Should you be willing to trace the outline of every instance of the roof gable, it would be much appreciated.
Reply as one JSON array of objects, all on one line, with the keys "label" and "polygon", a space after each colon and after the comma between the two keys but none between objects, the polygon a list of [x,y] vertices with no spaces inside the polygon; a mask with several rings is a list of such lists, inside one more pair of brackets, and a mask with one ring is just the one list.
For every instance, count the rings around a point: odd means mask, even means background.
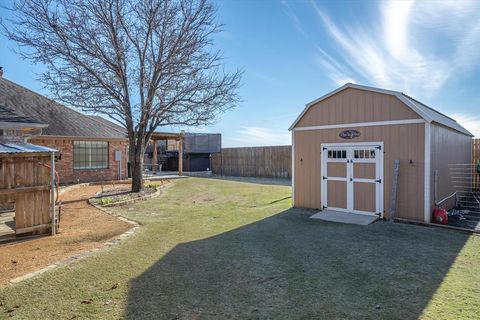
[{"label": "roof gable", "polygon": [[394,96],[404,103],[408,107],[411,109],[427,122],[436,122],[467,135],[473,136],[469,131],[464,128],[453,119],[429,107],[407,95],[401,92],[366,86],[348,83],[307,104],[305,108],[290,127],[289,130],[293,129],[312,106],[340,92],[349,88],[385,94]]}]

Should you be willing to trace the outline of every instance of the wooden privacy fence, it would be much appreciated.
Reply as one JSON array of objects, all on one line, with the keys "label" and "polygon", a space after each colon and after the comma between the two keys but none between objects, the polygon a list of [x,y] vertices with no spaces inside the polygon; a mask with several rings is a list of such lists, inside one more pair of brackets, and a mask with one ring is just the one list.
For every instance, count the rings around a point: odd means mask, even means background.
[{"label": "wooden privacy fence", "polygon": [[223,148],[221,152],[212,156],[211,168],[213,173],[221,175],[230,176],[270,177],[275,178],[291,178],[291,146],[270,146],[266,147],[251,147],[229,148]]},{"label": "wooden privacy fence", "polygon": [[[473,139],[472,148],[473,148],[472,153],[473,159],[473,163],[475,166],[479,160],[480,162],[480,139]],[[474,173],[473,184],[474,182],[474,188],[479,189],[480,187],[480,175]],[[476,170],[476,166],[474,170],[475,172]]]}]

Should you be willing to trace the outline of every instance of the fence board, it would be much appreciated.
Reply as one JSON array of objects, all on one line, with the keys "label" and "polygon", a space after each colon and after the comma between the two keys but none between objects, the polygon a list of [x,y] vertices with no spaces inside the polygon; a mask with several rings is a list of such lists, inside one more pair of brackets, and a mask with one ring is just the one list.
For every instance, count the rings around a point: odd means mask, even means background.
[{"label": "fence board", "polygon": [[[479,160],[480,162],[480,139],[476,138],[478,139],[473,139],[472,148],[473,148],[472,153],[473,158],[472,160],[474,165],[476,165]],[[475,190],[480,188],[480,175],[478,174],[474,174],[473,182]],[[476,171],[476,168],[473,170]]]},{"label": "fence board", "polygon": [[291,146],[269,146],[267,147],[252,147],[230,148],[223,148],[221,153],[212,155],[212,172],[219,175],[232,176],[286,178],[291,178]]}]

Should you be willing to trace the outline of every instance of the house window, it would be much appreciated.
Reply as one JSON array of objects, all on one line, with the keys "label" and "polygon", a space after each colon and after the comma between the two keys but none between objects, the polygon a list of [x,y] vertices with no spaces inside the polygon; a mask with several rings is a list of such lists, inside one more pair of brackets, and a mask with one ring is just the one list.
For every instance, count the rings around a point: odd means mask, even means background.
[{"label": "house window", "polygon": [[74,141],[74,148],[73,152],[74,164],[74,169],[103,169],[108,168],[108,142],[96,141]]}]

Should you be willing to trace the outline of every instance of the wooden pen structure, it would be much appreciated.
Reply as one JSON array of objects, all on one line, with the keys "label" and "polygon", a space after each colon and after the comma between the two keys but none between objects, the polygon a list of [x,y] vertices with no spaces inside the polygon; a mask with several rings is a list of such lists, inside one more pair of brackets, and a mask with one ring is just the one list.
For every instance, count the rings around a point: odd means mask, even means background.
[{"label": "wooden pen structure", "polygon": [[55,197],[55,150],[50,148],[35,145],[27,143],[0,143],[0,204],[4,212],[10,210],[15,212],[14,221],[14,226],[15,236],[27,234],[37,234],[56,233],[56,222]]}]

